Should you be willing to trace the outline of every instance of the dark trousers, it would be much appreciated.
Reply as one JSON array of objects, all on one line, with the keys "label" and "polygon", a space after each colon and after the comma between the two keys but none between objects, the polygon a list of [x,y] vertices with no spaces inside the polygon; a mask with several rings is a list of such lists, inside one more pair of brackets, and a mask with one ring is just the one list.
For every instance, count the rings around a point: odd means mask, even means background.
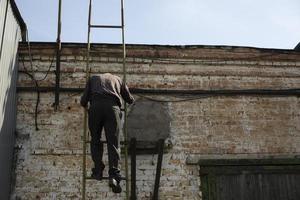
[{"label": "dark trousers", "polygon": [[109,166],[109,177],[120,178],[119,160],[120,160],[119,138],[121,126],[121,112],[119,107],[116,102],[110,99],[104,98],[98,98],[92,101],[89,110],[89,115],[88,122],[91,135],[91,154],[95,167],[95,171],[104,169],[104,164],[102,159],[103,155],[103,143],[100,143],[102,130],[104,126],[105,135],[107,143],[108,156]]}]

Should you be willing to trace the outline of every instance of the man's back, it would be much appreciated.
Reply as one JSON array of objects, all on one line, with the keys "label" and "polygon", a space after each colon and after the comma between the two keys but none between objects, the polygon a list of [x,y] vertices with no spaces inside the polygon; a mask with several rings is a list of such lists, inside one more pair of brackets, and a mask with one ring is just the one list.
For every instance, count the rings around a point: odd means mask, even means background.
[{"label": "man's back", "polygon": [[107,73],[103,74],[101,74],[97,76],[92,76],[90,79],[91,94],[92,93],[105,94],[115,96],[121,96],[121,90],[122,82],[120,78],[111,74]]},{"label": "man's back", "polygon": [[87,102],[91,100],[94,94],[95,95],[107,95],[115,98],[119,106],[121,106],[121,96],[127,103],[131,103],[135,100],[134,99],[130,93],[128,88],[122,81],[118,76],[113,75],[109,73],[104,73],[106,74],[101,74],[96,76],[92,76],[89,80],[81,100],[81,104],[86,107]]}]

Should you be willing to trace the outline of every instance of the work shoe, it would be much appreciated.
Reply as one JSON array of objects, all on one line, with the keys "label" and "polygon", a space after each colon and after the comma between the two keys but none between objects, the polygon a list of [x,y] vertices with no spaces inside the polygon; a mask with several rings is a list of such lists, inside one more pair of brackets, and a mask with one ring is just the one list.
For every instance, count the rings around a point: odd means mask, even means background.
[{"label": "work shoe", "polygon": [[98,180],[102,180],[103,176],[103,173],[104,167],[100,169],[92,168],[92,171],[91,178]]},{"label": "work shoe", "polygon": [[111,187],[113,192],[116,193],[121,193],[122,191],[122,189],[120,185],[120,182],[118,181],[114,178],[110,178],[109,181],[109,187]]}]

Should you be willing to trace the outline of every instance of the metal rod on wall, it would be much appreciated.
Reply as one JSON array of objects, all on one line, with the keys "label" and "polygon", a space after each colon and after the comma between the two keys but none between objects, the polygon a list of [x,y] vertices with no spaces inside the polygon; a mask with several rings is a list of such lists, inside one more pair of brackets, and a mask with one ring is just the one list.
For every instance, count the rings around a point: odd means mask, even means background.
[{"label": "metal rod on wall", "polygon": [[[194,90],[162,89],[146,89],[134,88],[130,88],[130,92],[134,94],[138,94],[161,95],[206,95],[210,97],[215,96],[271,96],[300,96],[300,88],[286,89],[251,89],[229,90]],[[79,93],[83,92],[84,88],[60,88],[60,92],[70,92]],[[16,87],[18,92],[33,92],[37,91],[36,87],[20,87]],[[55,87],[39,87],[39,92],[50,92],[55,91]]]},{"label": "metal rod on wall", "polygon": [[59,101],[60,83],[60,65],[61,47],[61,14],[62,4],[62,0],[59,0],[58,11],[58,20],[57,35],[56,46],[57,44],[56,57],[56,76],[55,93],[55,109],[56,111],[59,105]]}]

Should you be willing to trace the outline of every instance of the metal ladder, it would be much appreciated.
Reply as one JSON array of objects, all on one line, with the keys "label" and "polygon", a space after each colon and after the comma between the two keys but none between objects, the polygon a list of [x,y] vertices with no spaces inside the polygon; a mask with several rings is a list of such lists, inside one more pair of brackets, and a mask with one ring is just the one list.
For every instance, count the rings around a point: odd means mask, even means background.
[{"label": "metal ladder", "polygon": [[[87,50],[86,67],[86,83],[90,76],[91,69],[89,64],[90,60],[90,53],[91,49],[90,36],[92,28],[113,29],[121,29],[122,33],[122,41],[123,63],[123,80],[126,85],[126,49],[124,35],[125,37],[124,28],[124,0],[120,0],[121,2],[121,25],[97,25],[91,24],[92,2],[92,0],[89,0],[89,4],[88,25]],[[87,176],[86,171],[86,155],[87,145],[89,142],[88,138],[87,115],[87,110],[85,107],[84,112],[84,121],[83,144],[83,163],[82,168],[83,172],[82,179],[82,200],[86,200],[86,181],[91,178]],[[124,110],[124,122],[123,127],[124,141],[123,141],[125,157],[125,178],[121,178],[126,181],[126,200],[129,200],[129,182],[128,175],[129,177],[128,166],[128,144],[127,137],[128,139],[127,130],[127,106],[125,102],[123,102],[124,107],[123,112]],[[103,177],[103,179],[108,179],[108,177]]]}]

